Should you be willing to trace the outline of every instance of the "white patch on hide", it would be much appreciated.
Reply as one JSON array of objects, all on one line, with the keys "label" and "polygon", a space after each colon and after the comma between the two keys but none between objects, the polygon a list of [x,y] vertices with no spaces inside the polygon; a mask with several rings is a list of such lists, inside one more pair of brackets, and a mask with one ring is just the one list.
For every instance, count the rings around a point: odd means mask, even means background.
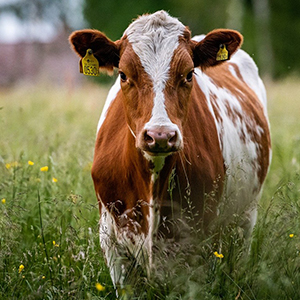
[{"label": "white patch on hide", "polygon": [[98,120],[97,133],[98,133],[106,117],[107,112],[111,104],[116,97],[121,87],[120,84],[120,78],[118,77],[116,81],[112,87],[111,88],[108,94],[102,111],[101,114],[99,121]]},{"label": "white patch on hide", "polygon": [[[258,179],[257,172],[259,165],[257,160],[258,156],[259,146],[250,135],[247,128],[251,128],[259,136],[263,134],[263,129],[256,124],[254,120],[243,111],[240,103],[243,98],[238,98],[225,88],[220,88],[216,86],[213,80],[197,68],[195,77],[199,86],[205,95],[212,115],[214,117],[225,165],[227,169],[227,175],[224,194],[224,202],[226,202],[225,214],[232,215],[232,213],[243,213],[251,211],[251,219],[255,219],[255,212],[253,208],[256,204],[257,195],[261,187]],[[248,66],[247,73],[248,79],[244,81],[254,90],[265,108],[266,103],[265,90],[255,68],[251,70],[251,63],[252,59],[241,50],[237,53],[241,51],[244,53],[233,55],[230,62],[238,63],[238,66],[242,65],[241,72],[242,76],[245,76],[245,67]],[[215,101],[221,121],[216,118],[213,108],[213,101]],[[229,113],[237,113],[236,117],[233,121]],[[216,100],[210,99],[211,95],[217,96]],[[237,76],[234,71],[232,75]],[[244,141],[241,137],[244,136]]]}]

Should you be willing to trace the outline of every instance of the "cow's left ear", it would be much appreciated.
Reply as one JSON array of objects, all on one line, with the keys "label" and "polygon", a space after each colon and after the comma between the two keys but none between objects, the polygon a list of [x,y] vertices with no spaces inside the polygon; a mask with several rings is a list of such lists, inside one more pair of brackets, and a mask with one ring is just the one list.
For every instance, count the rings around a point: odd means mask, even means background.
[{"label": "cow's left ear", "polygon": [[[204,69],[208,67],[217,65],[229,59],[234,52],[240,47],[243,41],[243,36],[238,32],[233,30],[221,29],[217,29],[207,34],[204,39],[199,42],[191,41],[192,43],[193,58],[195,67],[200,67]],[[225,55],[222,55],[222,51],[225,51]],[[226,51],[228,52],[226,56]]]},{"label": "cow's left ear", "polygon": [[88,49],[92,50],[93,54],[99,63],[99,67],[107,70],[108,71],[112,71],[114,67],[118,67],[120,54],[119,56],[119,41],[114,42],[107,38],[105,34],[97,30],[85,29],[87,30],[82,30],[76,31],[71,34],[69,38],[70,43],[73,47],[74,51],[81,56],[81,58],[85,56]]}]

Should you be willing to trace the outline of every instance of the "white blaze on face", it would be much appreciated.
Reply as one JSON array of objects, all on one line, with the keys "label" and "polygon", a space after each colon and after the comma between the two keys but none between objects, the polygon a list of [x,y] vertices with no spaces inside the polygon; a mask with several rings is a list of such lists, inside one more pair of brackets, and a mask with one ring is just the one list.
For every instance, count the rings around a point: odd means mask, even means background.
[{"label": "white blaze on face", "polygon": [[133,48],[133,49],[139,58],[144,69],[152,80],[154,93],[154,100],[152,114],[151,118],[145,126],[145,130],[152,126],[156,126],[160,127],[165,126],[178,132],[179,134],[178,126],[171,122],[166,110],[164,93],[165,85],[169,77],[170,64],[174,53],[179,44],[179,36],[183,35],[185,28],[185,26],[175,18],[171,17],[164,11],[160,11],[154,14],[142,16],[132,23],[124,33],[127,37]]}]

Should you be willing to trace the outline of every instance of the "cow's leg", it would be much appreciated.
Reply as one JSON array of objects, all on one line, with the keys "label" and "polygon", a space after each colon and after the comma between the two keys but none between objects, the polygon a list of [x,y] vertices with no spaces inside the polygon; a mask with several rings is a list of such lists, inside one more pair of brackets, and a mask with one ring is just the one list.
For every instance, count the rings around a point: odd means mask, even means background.
[{"label": "cow's leg", "polygon": [[100,242],[101,247],[111,276],[114,287],[117,288],[118,285],[122,285],[124,281],[125,276],[124,267],[122,270],[122,262],[120,256],[118,252],[118,247],[116,237],[114,233],[114,229],[115,223],[110,213],[102,206],[101,213],[99,232]]},{"label": "cow's leg", "polygon": [[[118,294],[125,293],[128,286],[137,286],[136,278],[145,277],[150,276],[150,260],[152,243],[142,234],[128,230],[129,227],[119,228],[112,214],[103,205],[101,209],[100,230],[99,234],[100,236],[100,242],[104,255],[112,280],[114,286]],[[125,218],[122,214],[120,218]]]}]

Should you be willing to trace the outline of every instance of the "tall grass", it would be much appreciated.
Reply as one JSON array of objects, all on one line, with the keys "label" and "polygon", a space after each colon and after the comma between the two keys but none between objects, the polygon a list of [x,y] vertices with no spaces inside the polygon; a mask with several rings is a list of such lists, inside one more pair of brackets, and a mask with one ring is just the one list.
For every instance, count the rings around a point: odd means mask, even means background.
[{"label": "tall grass", "polygon": [[[0,91],[0,243],[0,299],[115,299],[115,293],[99,247],[98,232],[99,213],[90,173],[96,126],[106,93],[106,89],[93,86],[87,86],[69,91],[62,88],[54,89],[39,86],[18,88],[14,90]],[[198,236],[186,245],[177,245],[171,252],[161,245],[153,276],[142,284],[138,282],[125,289],[123,298],[130,299],[300,299],[300,224],[299,220],[300,204],[300,141],[299,120],[300,102],[295,98],[300,92],[300,87],[296,78],[283,82],[268,84],[269,110],[273,144],[273,160],[260,203],[258,221],[254,231],[251,250],[244,244],[242,231],[235,223],[226,228],[219,228],[219,232],[211,238],[204,239]],[[40,171],[43,166],[48,166],[48,171]]]},{"label": "tall grass", "polygon": [[[96,126],[102,104],[103,89],[88,86],[83,89],[77,89],[71,92],[61,89],[54,90],[44,87],[31,87],[1,92],[0,105],[0,124],[1,132],[0,155],[0,235],[0,299],[90,299],[101,296],[106,299],[114,298],[114,292],[99,248],[98,229],[99,214],[90,174]],[[105,287],[105,293],[94,288],[97,282]],[[49,167],[47,171],[40,171],[45,166]],[[23,270],[19,269],[20,264],[24,266]]]}]

